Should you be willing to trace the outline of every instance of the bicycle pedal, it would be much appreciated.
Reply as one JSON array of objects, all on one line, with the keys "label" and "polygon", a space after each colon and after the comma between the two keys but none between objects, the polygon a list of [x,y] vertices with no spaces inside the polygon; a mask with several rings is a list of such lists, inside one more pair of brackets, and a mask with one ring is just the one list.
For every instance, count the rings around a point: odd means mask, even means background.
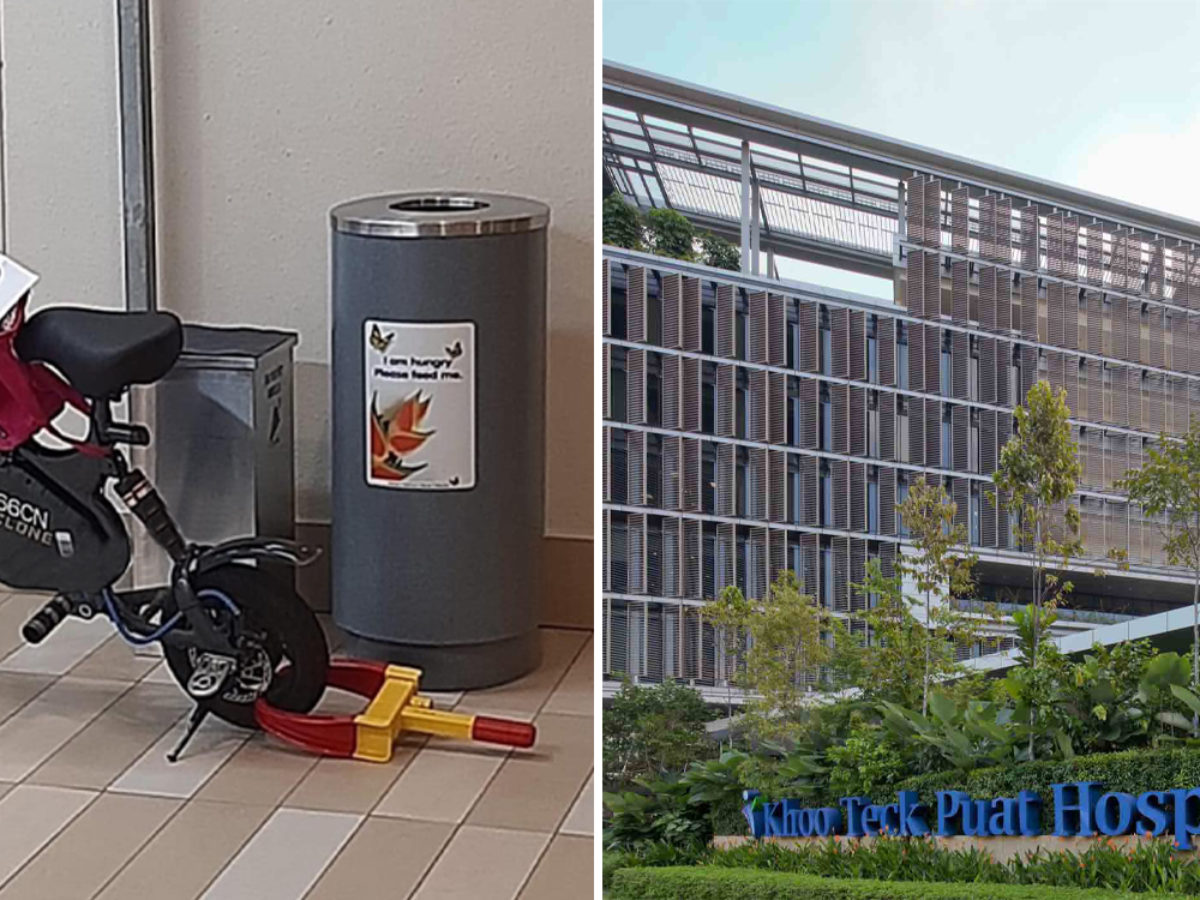
[{"label": "bicycle pedal", "polygon": [[234,658],[204,652],[197,659],[196,666],[188,680],[186,691],[192,697],[198,699],[206,699],[215,695],[222,687],[235,664]]}]

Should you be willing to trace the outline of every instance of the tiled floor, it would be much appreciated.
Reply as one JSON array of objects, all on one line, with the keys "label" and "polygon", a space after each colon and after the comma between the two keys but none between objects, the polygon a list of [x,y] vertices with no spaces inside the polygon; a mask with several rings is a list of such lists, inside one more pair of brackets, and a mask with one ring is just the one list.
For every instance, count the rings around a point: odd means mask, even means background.
[{"label": "tiled floor", "polygon": [[[592,894],[592,647],[590,633],[543,630],[544,662],[536,672],[510,685],[466,694],[434,694],[437,705],[537,722],[539,743],[529,752],[452,742],[405,739],[389,765],[316,758],[209,719],[177,765],[166,763],[165,754],[177,739],[190,706],[159,660],[133,654],[103,621],[68,622],[39,647],[22,647],[18,628],[45,598],[0,593],[0,900],[125,900],[208,898],[212,900],[340,900],[353,897],[571,900]],[[321,708],[345,713],[362,706],[359,701],[333,694]]]}]

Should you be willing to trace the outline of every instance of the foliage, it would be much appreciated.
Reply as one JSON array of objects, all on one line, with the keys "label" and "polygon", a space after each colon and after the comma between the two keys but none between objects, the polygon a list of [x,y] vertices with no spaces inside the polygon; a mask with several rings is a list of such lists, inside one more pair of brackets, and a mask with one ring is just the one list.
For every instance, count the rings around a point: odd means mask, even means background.
[{"label": "foliage", "polygon": [[930,716],[926,716],[887,702],[882,704],[884,722],[898,742],[911,741],[930,747],[947,763],[959,771],[968,771],[982,764],[999,764],[1013,759],[1015,742],[1024,737],[1023,729],[1013,721],[1011,709],[989,701],[969,700],[958,702],[936,690],[929,698]]},{"label": "foliage", "polygon": [[802,720],[812,698],[809,685],[815,682],[821,666],[829,660],[831,650],[822,639],[822,632],[831,626],[829,613],[816,605],[811,596],[801,593],[795,574],[786,570],[769,587],[768,596],[758,603],[748,603],[736,587],[727,587],[708,612],[727,629],[735,629],[746,638],[742,669],[736,676],[737,682],[752,698],[747,704],[747,723],[757,738],[788,738],[794,734],[795,723]]},{"label": "foliage", "polygon": [[691,762],[714,756],[717,750],[705,736],[704,724],[714,718],[696,691],[671,681],[649,687],[626,682],[603,713],[603,756],[604,786],[611,791],[628,789],[636,778],[656,778],[672,772],[679,773]]},{"label": "foliage", "polygon": [[608,245],[634,250],[644,250],[643,223],[637,209],[626,202],[619,192],[614,191],[604,198],[602,207],[603,229],[603,242]]},{"label": "foliage", "polygon": [[611,896],[616,900],[740,900],[751,897],[767,900],[1135,900],[1139,895],[1135,893],[1037,885],[878,881],[855,877],[842,879],[751,869],[700,866],[696,867],[628,868],[614,871],[611,883]]},{"label": "foliage", "polygon": [[603,796],[605,806],[610,813],[604,827],[604,847],[614,850],[626,850],[649,844],[660,843],[678,847],[700,847],[711,837],[711,832],[706,830],[703,816],[699,815],[690,801],[691,788],[680,780],[638,781],[639,791],[605,792]]},{"label": "foliage", "polygon": [[1123,848],[1110,839],[1097,840],[1081,852],[1040,848],[1000,864],[985,850],[972,847],[956,848],[930,838],[884,838],[873,840],[835,839],[784,845],[768,842],[748,842],[731,848],[682,851],[671,848],[643,847],[638,853],[626,855],[612,868],[696,865],[712,868],[770,871],[827,878],[851,878],[898,882],[1024,885],[1113,891],[1190,893],[1200,892],[1200,865],[1189,855],[1175,853],[1168,839],[1137,843]]},{"label": "foliage", "polygon": [[[1014,410],[1016,425],[1013,435],[1001,450],[999,463],[993,476],[1000,502],[1014,522],[1021,546],[1032,552],[1033,602],[1030,612],[1027,663],[1036,673],[1041,661],[1040,650],[1048,624],[1041,615],[1044,606],[1052,611],[1070,592],[1073,585],[1050,570],[1051,560],[1057,559],[1059,568],[1065,569],[1071,559],[1081,553],[1078,509],[1072,501],[1080,471],[1076,445],[1071,435],[1065,389],[1056,394],[1046,382],[1040,380],[1031,387],[1023,404]],[[1034,758],[1038,716],[1046,698],[1036,690],[1040,685],[1034,677],[1018,685],[1029,691],[1017,699],[1028,712],[1029,732],[1027,754]]]},{"label": "foliage", "polygon": [[1016,796],[1021,790],[1035,791],[1041,796],[1043,821],[1053,822],[1053,797],[1049,789],[1050,784],[1089,780],[1103,783],[1107,791],[1129,792],[1135,795],[1151,790],[1169,790],[1176,787],[1191,788],[1200,783],[1200,749],[1176,747],[1168,749],[1143,749],[1085,755],[1056,760],[1040,759],[1034,762],[1012,763],[963,772],[955,771],[934,772],[908,778],[895,785],[893,790],[875,797],[880,802],[894,802],[896,790],[915,790],[922,802],[934,802],[937,790],[963,790],[976,797]]},{"label": "foliage", "polygon": [[[1127,492],[1131,501],[1140,504],[1148,518],[1157,522],[1163,541],[1163,547],[1169,564],[1188,567],[1193,575],[1193,631],[1192,686],[1200,686],[1200,419],[1194,419],[1187,433],[1180,439],[1161,437],[1156,446],[1151,446],[1141,468],[1129,471],[1115,486]],[[1200,720],[1193,718],[1194,726]]]},{"label": "foliage", "polygon": [[738,246],[710,232],[706,231],[700,234],[699,240],[703,261],[707,266],[733,271],[739,271],[741,262],[740,250]]},{"label": "foliage", "polygon": [[972,642],[978,638],[979,630],[976,619],[959,611],[952,602],[953,598],[969,595],[974,586],[972,572],[977,556],[960,550],[969,544],[966,526],[956,522],[957,504],[949,498],[942,484],[929,484],[925,479],[914,479],[906,498],[897,508],[912,539],[913,554],[899,556],[896,561],[896,570],[912,579],[923,600],[923,638],[922,714],[927,714],[930,687],[934,678],[955,670],[954,646],[956,642]]},{"label": "foliage", "polygon": [[829,777],[829,793],[834,796],[869,796],[881,792],[901,779],[907,770],[904,756],[887,734],[877,727],[861,725],[852,731],[843,744],[830,747],[827,756],[832,768]]},{"label": "foliage", "polygon": [[648,211],[645,218],[645,227],[646,241],[651,251],[659,256],[688,261],[694,260],[696,255],[695,250],[696,233],[693,224],[686,217],[674,210],[663,208],[655,208]]}]

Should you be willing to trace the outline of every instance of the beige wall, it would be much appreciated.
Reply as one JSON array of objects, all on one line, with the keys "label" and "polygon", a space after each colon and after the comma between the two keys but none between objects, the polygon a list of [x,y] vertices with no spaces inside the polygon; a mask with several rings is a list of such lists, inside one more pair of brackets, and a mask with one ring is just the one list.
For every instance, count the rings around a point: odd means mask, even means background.
[{"label": "beige wall", "polygon": [[[551,204],[548,419],[547,534],[564,537],[592,536],[592,243],[593,239],[592,0],[472,0],[341,2],[330,0],[153,0],[161,304],[190,321],[289,327],[301,332],[297,377],[298,510],[301,520],[321,522],[329,518],[327,208],[342,200],[379,191],[440,186],[484,188],[531,195]],[[115,43],[112,0],[3,0],[5,150],[4,215],[9,251],[45,275],[39,299],[119,306],[121,274]]]}]

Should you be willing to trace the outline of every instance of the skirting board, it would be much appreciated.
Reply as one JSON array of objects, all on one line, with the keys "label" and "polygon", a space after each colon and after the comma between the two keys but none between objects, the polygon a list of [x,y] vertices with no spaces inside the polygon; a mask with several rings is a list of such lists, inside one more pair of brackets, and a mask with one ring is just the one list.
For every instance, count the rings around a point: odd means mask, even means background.
[{"label": "skirting board", "polygon": [[[542,604],[542,624],[564,627],[592,628],[594,620],[593,541],[589,539],[546,537],[543,542],[542,583],[538,586]],[[296,525],[296,539],[300,542],[321,547],[324,552],[314,564],[301,570],[297,579],[297,586],[301,594],[317,612],[330,611],[330,573],[328,562],[330,527],[327,523],[301,522]]]}]

